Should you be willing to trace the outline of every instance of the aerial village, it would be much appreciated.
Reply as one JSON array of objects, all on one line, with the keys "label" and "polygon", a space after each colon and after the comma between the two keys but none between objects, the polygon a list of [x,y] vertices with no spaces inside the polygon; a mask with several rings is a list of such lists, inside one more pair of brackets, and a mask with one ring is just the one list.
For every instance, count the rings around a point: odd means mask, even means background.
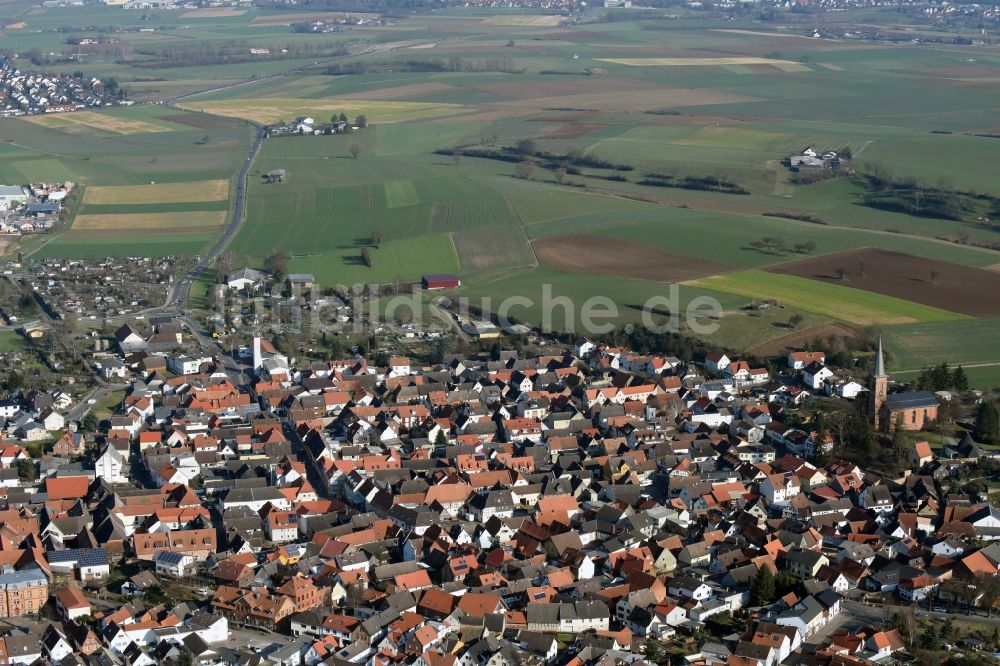
[{"label": "aerial village", "polygon": [[[950,654],[990,664],[1000,636],[993,610],[1000,602],[1000,512],[970,479],[993,478],[1000,464],[996,447],[974,438],[988,423],[932,445],[923,435],[959,403],[992,406],[981,394],[902,390],[886,373],[880,340],[865,375],[853,381],[816,349],[789,353],[775,374],[719,352],[692,359],[637,353],[601,342],[547,343],[454,356],[431,365],[385,354],[296,363],[263,337],[254,338],[239,369],[216,353],[190,351],[180,322],[159,321],[152,335],[138,322],[122,324],[98,357],[102,385],[83,398],[68,390],[12,390],[0,404],[5,439],[0,454],[0,614],[2,663],[274,665],[457,666],[636,664],[730,665],[943,663]],[[819,398],[846,406],[840,417],[802,418]],[[105,419],[90,412],[112,384],[124,391]],[[853,428],[870,434],[867,454],[845,433]]]}]

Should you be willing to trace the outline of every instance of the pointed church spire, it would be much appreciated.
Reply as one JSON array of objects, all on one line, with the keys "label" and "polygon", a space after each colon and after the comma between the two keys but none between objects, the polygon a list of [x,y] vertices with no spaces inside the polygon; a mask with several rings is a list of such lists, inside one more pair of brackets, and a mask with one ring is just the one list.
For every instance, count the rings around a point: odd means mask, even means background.
[{"label": "pointed church spire", "polygon": [[878,378],[882,378],[887,376],[885,372],[882,342],[881,336],[879,336],[876,352],[875,364],[873,373],[873,377]]}]

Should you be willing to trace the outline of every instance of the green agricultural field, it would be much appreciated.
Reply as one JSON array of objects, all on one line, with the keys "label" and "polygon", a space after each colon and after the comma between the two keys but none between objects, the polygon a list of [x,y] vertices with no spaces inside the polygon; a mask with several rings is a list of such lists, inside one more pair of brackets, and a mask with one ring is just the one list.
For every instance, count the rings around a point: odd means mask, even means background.
[{"label": "green agricultural field", "polygon": [[[545,189],[537,191],[526,192],[509,195],[508,199],[526,225],[534,225],[584,216],[595,215],[613,219],[616,214],[631,213],[639,211],[647,212],[658,209],[655,205],[627,199],[604,196],[584,195],[573,192]],[[533,236],[537,233],[532,229]]]},{"label": "green agricultural field", "polygon": [[[98,137],[75,136],[20,119],[0,119],[0,154],[12,152],[15,159],[0,159],[0,177],[6,183],[73,181],[84,186],[83,203],[76,208],[85,221],[102,220],[100,233],[83,232],[73,227],[63,235],[38,241],[40,248],[33,254],[34,240],[23,247],[34,257],[84,258],[110,256],[153,256],[200,253],[218,233],[217,229],[229,208],[227,189],[231,178],[244,158],[252,137],[248,127],[227,121],[208,130],[178,121],[199,122],[203,119],[157,107],[130,107],[90,113],[102,123],[121,128],[155,125],[159,131],[127,134],[104,132]],[[194,225],[213,229],[168,233],[138,227],[163,225],[146,223],[160,217],[176,228]],[[107,203],[88,204],[87,191],[92,185],[98,201]],[[131,186],[120,190],[106,186]],[[70,119],[77,114],[60,114]]]},{"label": "green agricultural field", "polygon": [[[533,240],[577,233],[589,233],[658,246],[666,250],[745,268],[761,267],[801,258],[804,254],[794,252],[794,246],[810,242],[817,244],[812,254],[824,254],[862,247],[885,247],[919,256],[934,258],[972,266],[990,266],[1000,257],[996,253],[913,237],[867,230],[837,228],[772,217],[756,217],[691,209],[646,206],[639,210],[588,214],[527,226],[528,232]],[[768,253],[753,249],[750,244],[765,237],[781,237],[789,250],[784,254]]]},{"label": "green agricultural field", "polygon": [[108,236],[96,236],[85,233],[70,231],[41,246],[31,257],[39,259],[51,258],[74,259],[101,258],[111,256],[123,257],[134,256],[192,256],[200,254],[216,237],[215,233],[128,234],[120,237]]},{"label": "green agricultural field", "polygon": [[966,316],[903,300],[860,290],[803,278],[760,271],[751,270],[699,279],[694,284],[703,288],[726,292],[752,299],[775,299],[782,305],[832,317],[850,323],[860,325],[950,321],[968,319]]},{"label": "green agricultural field", "polygon": [[377,248],[369,248],[372,264],[371,268],[365,265],[361,256],[361,247],[336,249],[321,254],[294,257],[290,265],[293,272],[314,274],[318,283],[325,286],[386,283],[419,280],[422,275],[432,273],[458,273],[460,268],[454,245],[449,234],[433,234],[410,239],[384,242]]},{"label": "green agricultural field", "polygon": [[[974,266],[1000,265],[1000,252],[970,246],[1000,247],[997,229],[976,217],[1000,218],[985,199],[959,221],[924,218],[860,206],[864,180],[848,178],[798,186],[781,161],[807,146],[851,152],[857,169],[887,168],[899,177],[999,196],[997,139],[976,136],[1000,128],[1000,58],[987,47],[808,39],[803,25],[778,12],[774,21],[718,21],[682,8],[672,20],[629,20],[638,14],[616,13],[614,21],[570,22],[538,12],[462,9],[395,17],[391,26],[366,26],[328,35],[295,34],[288,24],[316,11],[246,9],[132,11],[88,6],[29,8],[23,29],[0,32],[22,52],[61,53],[69,36],[89,36],[85,30],[60,31],[66,26],[117,26],[124,51],[85,53],[73,64],[89,74],[115,77],[141,100],[207,89],[181,103],[207,113],[183,112],[155,103],[69,116],[0,120],[0,183],[68,179],[87,187],[233,180],[255,131],[241,118],[263,123],[309,115],[324,123],[334,114],[367,115],[369,128],[349,135],[271,138],[251,167],[245,222],[228,250],[257,262],[277,248],[290,254],[292,270],[315,273],[322,284],[408,280],[429,272],[461,272],[467,293],[486,297],[537,293],[544,282],[575,300],[603,292],[622,308],[618,321],[637,321],[636,304],[668,287],[639,280],[564,273],[536,266],[530,240],[582,234],[638,243],[745,271],[699,281],[734,312],[751,297],[779,299],[786,307],[754,315],[735,312],[722,320],[716,339],[737,351],[791,334],[787,319],[802,314],[801,330],[838,320],[860,324],[883,321],[896,370],[917,369],[933,350],[918,345],[929,336],[939,360],[996,362],[988,325],[909,302],[755,270],[802,257],[870,246]],[[90,238],[75,230],[42,245],[35,257],[203,252],[218,231],[148,231]],[[83,202],[81,216],[219,213],[231,204],[224,196],[151,200],[139,189],[139,200]],[[168,50],[228,47],[291,49],[287,57],[163,67]],[[451,153],[454,146],[494,150],[512,146],[531,138],[537,150],[529,178],[515,178],[516,163]],[[651,173],[726,179],[750,191],[748,195],[641,185]],[[360,75],[325,73],[329,64],[316,50],[341,45],[360,54],[337,65],[369,70]],[[882,26],[910,20],[892,10],[870,8],[838,17]],[[782,238],[787,250],[771,254],[751,248],[761,238]],[[568,153],[633,167],[568,164]],[[374,234],[382,238],[367,268],[359,255]],[[824,224],[764,216],[765,212],[809,214]],[[262,175],[279,167],[289,174],[285,183],[266,185]],[[217,89],[220,84],[255,78],[242,85]],[[685,297],[701,292],[685,284]]]},{"label": "green agricultural field", "polygon": [[890,327],[885,330],[885,344],[891,355],[889,366],[891,370],[912,371],[943,362],[954,364],[987,363],[1000,363],[1000,319],[982,319],[943,323],[925,323]]},{"label": "green agricultural field", "polygon": [[470,273],[522,266],[537,263],[526,236],[520,228],[509,226],[493,226],[455,232],[451,235],[464,273]]},{"label": "green agricultural field", "polygon": [[38,159],[12,161],[11,166],[22,175],[25,182],[73,181],[76,177],[75,172],[64,163],[56,159],[42,157]]},{"label": "green agricultural field", "polygon": [[[457,290],[458,295],[469,297],[471,305],[498,313],[505,299],[513,297],[530,299],[531,305],[525,305],[513,300],[507,314],[513,322],[521,321],[537,326],[547,323],[552,330],[559,331],[571,330],[585,332],[582,322],[582,309],[591,297],[600,297],[603,302],[592,302],[595,308],[593,320],[596,324],[617,326],[642,323],[643,306],[650,302],[655,308],[651,317],[655,325],[664,325],[664,318],[656,313],[665,307],[663,299],[670,299],[671,285],[634,279],[625,279],[608,276],[570,274],[539,267],[516,272],[486,273],[463,279],[463,286]],[[678,285],[678,306],[682,315],[695,297],[706,296],[716,300],[725,311],[737,309],[746,303],[746,298],[691,285]],[[606,312],[604,298],[611,303],[614,315],[597,317],[597,312]],[[545,308],[546,293],[554,307]]]},{"label": "green agricultural field", "polygon": [[[378,230],[387,243],[444,232],[507,224],[516,231],[517,218],[504,198],[487,185],[452,166],[366,156],[353,160],[340,152],[348,149],[344,136],[272,138],[266,142],[249,185],[247,220],[230,249],[251,256],[262,257],[277,247],[298,258],[329,251],[338,256],[356,254],[358,245]],[[259,174],[281,167],[289,174],[285,183],[263,183]]]},{"label": "green agricultural field", "polygon": [[182,108],[218,115],[244,119],[263,124],[277,123],[281,118],[292,119],[298,116],[308,116],[316,118],[329,118],[333,112],[344,113],[353,118],[363,113],[371,123],[397,123],[432,118],[461,113],[463,109],[460,105],[419,102],[405,102],[335,98],[321,100],[292,98],[273,99],[269,98],[237,98],[218,101],[193,101],[180,104]]}]

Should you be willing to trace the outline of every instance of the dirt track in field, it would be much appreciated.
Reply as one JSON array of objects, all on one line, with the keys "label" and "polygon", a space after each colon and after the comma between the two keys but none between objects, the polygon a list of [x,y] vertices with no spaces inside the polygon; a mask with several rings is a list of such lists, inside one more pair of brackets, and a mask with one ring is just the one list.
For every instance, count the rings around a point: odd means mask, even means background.
[{"label": "dirt track in field", "polygon": [[[995,317],[1000,315],[1000,272],[972,267],[874,248],[862,248],[777,265],[767,269],[773,272],[819,280],[857,289],[861,289],[976,317]],[[840,277],[839,270],[844,270],[844,279]]]},{"label": "dirt track in field", "polygon": [[734,270],[730,266],[698,258],[672,253],[661,249],[612,238],[592,235],[567,235],[533,241],[532,246],[540,263],[551,268],[568,272],[610,275],[662,282],[680,282]]}]

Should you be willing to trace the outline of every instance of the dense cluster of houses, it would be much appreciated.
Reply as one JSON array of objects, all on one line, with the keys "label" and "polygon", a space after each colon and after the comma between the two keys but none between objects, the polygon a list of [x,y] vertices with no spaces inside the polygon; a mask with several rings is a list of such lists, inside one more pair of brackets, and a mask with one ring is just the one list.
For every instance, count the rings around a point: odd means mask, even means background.
[{"label": "dense cluster of houses", "polygon": [[99,108],[113,102],[112,96],[98,78],[84,79],[69,75],[44,72],[22,72],[8,56],[0,56],[0,117],[6,117],[70,111],[88,108]]},{"label": "dense cluster of houses", "polygon": [[[875,664],[905,649],[898,632],[856,623],[844,609],[849,595],[862,591],[895,595],[901,600],[992,607],[999,597],[990,585],[1000,567],[1000,510],[957,491],[943,492],[939,480],[985,453],[968,437],[937,454],[923,441],[910,452],[911,471],[896,480],[872,477],[856,463],[836,458],[829,435],[784,425],[796,403],[777,398],[765,370],[713,353],[701,364],[586,342],[542,356],[454,357],[429,368],[397,356],[378,368],[361,356],[296,366],[264,339],[255,339],[249,354],[252,382],[239,386],[217,358],[158,349],[159,336],[179,336],[165,320],[149,335],[127,324],[116,333],[115,379],[129,383],[126,399],[96,433],[68,427],[40,461],[13,442],[0,449],[0,567],[0,617],[49,614],[32,643],[16,630],[0,640],[10,662],[147,664],[184,657],[200,664],[416,664],[429,665],[642,663],[646,641],[683,641],[735,616],[741,618],[735,632],[715,635],[688,652],[688,663],[769,666],[793,658],[824,664]],[[36,394],[0,406],[10,425],[29,419],[49,431],[64,427],[44,420],[64,408],[56,394]],[[234,630],[267,637],[272,648],[256,654],[230,640]],[[788,356],[789,369],[799,373],[825,360],[821,352],[796,352]],[[100,585],[123,595],[120,604],[92,606],[87,590]],[[199,590],[201,603],[162,598],[172,584]],[[768,573],[793,583],[769,594],[754,587]]]}]

